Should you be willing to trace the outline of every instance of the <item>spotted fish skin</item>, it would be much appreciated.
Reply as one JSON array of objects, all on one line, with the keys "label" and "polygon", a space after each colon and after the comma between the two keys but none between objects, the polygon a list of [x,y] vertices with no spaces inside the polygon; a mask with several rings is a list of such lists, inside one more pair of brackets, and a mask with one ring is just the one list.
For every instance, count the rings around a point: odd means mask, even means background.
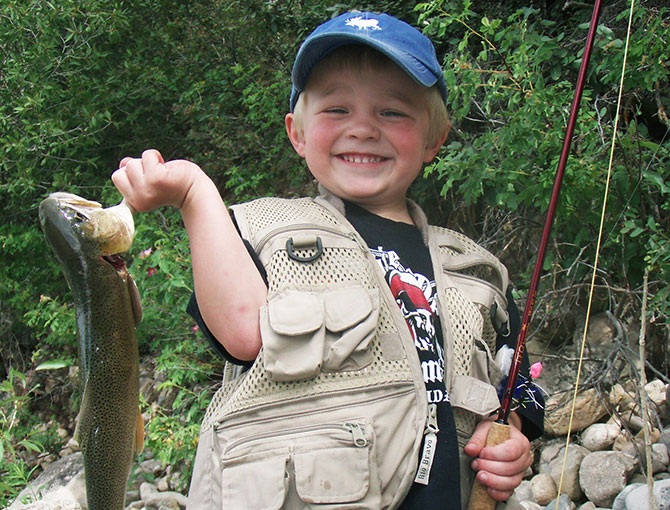
[{"label": "spotted fish skin", "polygon": [[42,229],[61,266],[74,297],[79,343],[80,373],[83,392],[76,434],[83,454],[88,505],[89,510],[123,510],[126,486],[135,448],[141,447],[141,437],[137,433],[139,422],[139,360],[135,328],[140,319],[139,301],[136,288],[121,259],[109,251],[126,251],[132,241],[132,213],[114,208],[104,209],[98,204],[70,194],[58,193],[50,196],[41,203],[39,213]]}]

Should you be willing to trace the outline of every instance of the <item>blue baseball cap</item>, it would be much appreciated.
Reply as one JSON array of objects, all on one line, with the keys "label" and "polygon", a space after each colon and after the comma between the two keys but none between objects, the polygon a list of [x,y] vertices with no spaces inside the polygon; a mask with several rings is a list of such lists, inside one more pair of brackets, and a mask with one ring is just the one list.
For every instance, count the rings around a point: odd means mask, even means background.
[{"label": "blue baseball cap", "polygon": [[436,83],[446,103],[447,91],[442,69],[437,59],[434,47],[430,40],[414,27],[388,14],[377,14],[369,12],[348,12],[328,21],[317,27],[303,42],[297,54],[292,71],[292,87],[289,110],[293,111],[299,95],[304,90],[310,73],[319,61],[332,51],[344,45],[357,44],[368,45],[389,58],[409,75],[415,81],[424,87],[432,87]]}]

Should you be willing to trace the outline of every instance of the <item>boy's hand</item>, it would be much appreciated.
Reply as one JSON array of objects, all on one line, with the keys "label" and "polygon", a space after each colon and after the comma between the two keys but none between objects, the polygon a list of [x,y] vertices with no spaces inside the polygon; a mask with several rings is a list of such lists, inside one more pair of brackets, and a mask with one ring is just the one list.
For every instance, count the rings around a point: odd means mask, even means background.
[{"label": "boy's hand", "polygon": [[522,480],[525,472],[532,463],[529,440],[520,432],[520,419],[513,414],[510,418],[510,438],[499,445],[484,448],[492,420],[483,421],[478,424],[470,440],[465,447],[465,453],[475,458],[470,466],[477,472],[477,477],[481,483],[488,487],[488,491],[491,497],[498,501],[504,501],[508,499]]},{"label": "boy's hand", "polygon": [[148,211],[166,205],[171,205],[181,208],[186,200],[189,192],[199,176],[204,174],[200,168],[192,162],[184,160],[176,160],[165,163],[161,155],[157,150],[152,149],[144,151],[140,159],[135,159],[128,157],[122,159],[117,170],[112,174],[112,181],[123,196],[127,204],[139,212]]}]

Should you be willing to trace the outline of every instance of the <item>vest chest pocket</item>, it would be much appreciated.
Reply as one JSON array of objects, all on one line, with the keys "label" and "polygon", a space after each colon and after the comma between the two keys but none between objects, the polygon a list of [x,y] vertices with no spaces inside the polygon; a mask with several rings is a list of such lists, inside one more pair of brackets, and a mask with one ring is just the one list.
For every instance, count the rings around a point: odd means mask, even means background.
[{"label": "vest chest pocket", "polygon": [[314,377],[322,371],[357,370],[366,366],[373,360],[369,345],[375,333],[379,314],[379,298],[377,290],[369,291],[358,285],[350,284],[314,290],[285,289],[272,295],[267,305],[261,309],[260,323],[263,346],[263,357],[264,367],[272,381],[295,381]]},{"label": "vest chest pocket", "polygon": [[281,510],[304,509],[307,502],[310,508],[329,509],[350,509],[371,510],[379,508],[381,504],[380,484],[374,458],[374,432],[370,423],[363,419],[339,423],[311,425],[274,431],[236,440],[227,445],[221,455],[222,479],[222,498],[224,510]]}]

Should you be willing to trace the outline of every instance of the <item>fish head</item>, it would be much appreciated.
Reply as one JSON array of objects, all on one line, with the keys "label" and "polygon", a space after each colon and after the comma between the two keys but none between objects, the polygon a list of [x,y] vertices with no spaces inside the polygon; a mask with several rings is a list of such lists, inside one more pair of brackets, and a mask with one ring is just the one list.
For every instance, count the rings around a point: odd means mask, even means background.
[{"label": "fish head", "polygon": [[131,209],[123,202],[110,208],[103,208],[100,203],[86,199],[72,193],[57,192],[50,195],[40,204],[39,211],[40,223],[50,245],[59,258],[64,259],[73,254],[90,258],[113,255],[127,251],[130,247],[134,236],[134,224]]}]

